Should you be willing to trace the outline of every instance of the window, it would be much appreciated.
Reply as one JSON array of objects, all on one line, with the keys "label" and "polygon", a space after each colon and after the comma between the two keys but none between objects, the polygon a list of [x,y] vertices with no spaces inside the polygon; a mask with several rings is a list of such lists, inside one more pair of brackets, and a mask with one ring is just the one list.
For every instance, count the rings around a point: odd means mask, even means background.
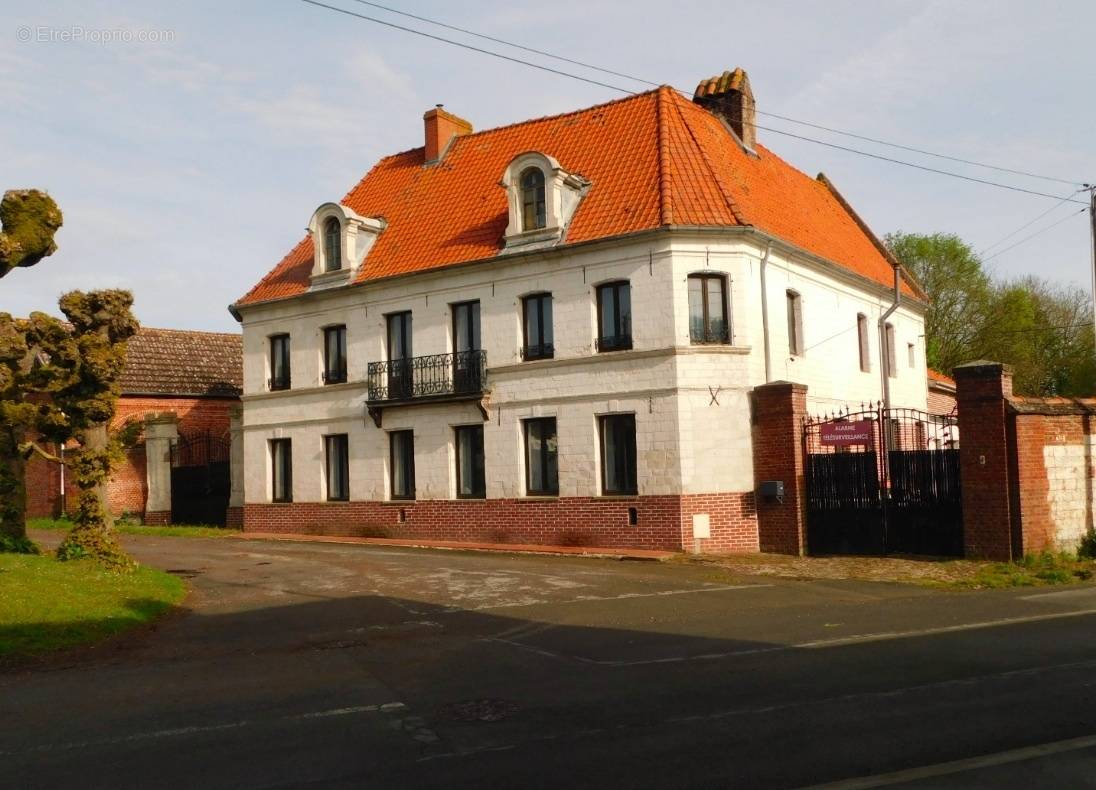
[{"label": "window", "polygon": [[916,368],[916,358],[915,343],[908,343],[908,363],[910,368]]},{"label": "window", "polygon": [[719,275],[689,275],[688,282],[689,317],[690,339],[693,344],[718,343],[730,343],[729,323],[727,319],[727,302],[724,276]]},{"label": "window", "polygon": [[802,356],[804,352],[803,328],[801,302],[801,296],[796,292],[789,289],[786,293],[789,353],[794,356]]},{"label": "window", "polygon": [[545,180],[543,171],[537,167],[528,167],[521,173],[520,179],[522,217],[522,230],[527,231],[546,228]]},{"label": "window", "polygon": [[600,417],[602,476],[602,494],[610,495],[637,494],[636,439],[635,415],[609,415]]},{"label": "window", "polygon": [[325,384],[347,382],[346,326],[342,325],[324,328],[324,363],[323,380]]},{"label": "window", "polygon": [[552,299],[551,293],[543,293],[527,296],[523,300],[523,342],[522,357],[527,360],[548,359],[554,357]]},{"label": "window", "polygon": [[409,399],[413,393],[412,346],[412,315],[410,311],[386,315],[387,327],[387,352],[388,356],[387,395],[389,399]]},{"label": "window", "polygon": [[470,301],[452,305],[453,327],[453,391],[460,393],[477,392],[482,389],[480,357],[480,301]]},{"label": "window", "polygon": [[344,434],[324,436],[326,468],[327,500],[332,501],[345,501],[349,499],[349,469],[348,436]]},{"label": "window", "polygon": [[341,223],[337,218],[332,217],[325,221],[323,228],[324,258],[324,272],[336,271],[342,268],[341,251]]},{"label": "window", "polygon": [[868,319],[866,315],[861,313],[857,315],[857,325],[859,349],[859,362],[861,372],[870,372],[870,355],[869,338]]},{"label": "window", "polygon": [[555,418],[540,418],[523,421],[525,443],[527,495],[557,495],[559,490],[558,485],[558,444]]},{"label": "window", "polygon": [[455,428],[456,446],[456,462],[457,494],[458,498],[482,498],[486,497],[483,433],[482,424],[472,426],[462,426]]},{"label": "window", "polygon": [[271,336],[269,340],[270,344],[270,369],[269,390],[284,390],[290,388],[291,381],[290,358],[290,335],[283,334]]},{"label": "window", "polygon": [[887,375],[892,378],[897,377],[897,367],[896,354],[895,333],[894,326],[888,322],[884,328],[886,356],[886,367]]},{"label": "window", "polygon": [[597,286],[598,337],[595,344],[598,351],[612,351],[632,348],[630,294],[630,285],[626,280]]},{"label": "window", "polygon": [[392,499],[401,500],[415,499],[414,437],[412,431],[408,430],[390,432],[391,497]]},{"label": "window", "polygon": [[290,439],[272,439],[270,443],[270,447],[272,467],[272,501],[280,503],[292,502],[292,456]]}]

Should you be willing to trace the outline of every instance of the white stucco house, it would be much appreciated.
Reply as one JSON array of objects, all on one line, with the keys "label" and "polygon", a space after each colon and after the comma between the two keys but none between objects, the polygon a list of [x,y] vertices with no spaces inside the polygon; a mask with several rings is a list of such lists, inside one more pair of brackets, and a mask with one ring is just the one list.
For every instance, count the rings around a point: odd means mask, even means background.
[{"label": "white stucco house", "polygon": [[[755,386],[778,379],[807,383],[812,406],[823,408],[880,399],[885,377],[893,404],[925,409],[924,296],[825,177],[809,178],[756,140],[749,78],[738,69],[701,83],[692,102],[668,86],[591,108],[479,132],[439,106],[425,113],[425,144],[381,160],[341,199],[317,207],[299,244],[231,308],[244,326],[244,529],[354,535],[723,550],[757,550],[750,395]],[[693,524],[704,523],[709,537],[694,545]]]}]

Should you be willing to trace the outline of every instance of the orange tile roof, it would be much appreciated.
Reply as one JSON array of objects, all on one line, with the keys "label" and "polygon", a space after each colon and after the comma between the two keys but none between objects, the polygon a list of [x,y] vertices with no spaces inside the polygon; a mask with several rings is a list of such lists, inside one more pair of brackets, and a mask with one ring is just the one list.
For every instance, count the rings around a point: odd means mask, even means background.
[{"label": "orange tile roof", "polygon": [[927,368],[927,376],[930,381],[939,383],[947,386],[953,388],[957,385],[954,379],[941,372],[931,368]]},{"label": "orange tile roof", "polygon": [[[667,226],[752,226],[886,286],[893,285],[893,267],[884,250],[827,181],[811,179],[759,144],[757,158],[744,152],[718,118],[667,86],[572,113],[532,120],[456,138],[440,164],[425,168],[423,147],[384,158],[340,201],[361,216],[382,217],[388,222],[356,275],[355,283],[496,257],[507,225],[507,197],[498,183],[509,163],[519,154],[533,149],[555,157],[566,171],[584,176],[593,185],[575,213],[567,233],[567,244],[600,239]],[[312,242],[306,236],[238,304],[244,305],[296,295],[308,290],[312,266]],[[907,295],[919,295],[904,284]]]}]

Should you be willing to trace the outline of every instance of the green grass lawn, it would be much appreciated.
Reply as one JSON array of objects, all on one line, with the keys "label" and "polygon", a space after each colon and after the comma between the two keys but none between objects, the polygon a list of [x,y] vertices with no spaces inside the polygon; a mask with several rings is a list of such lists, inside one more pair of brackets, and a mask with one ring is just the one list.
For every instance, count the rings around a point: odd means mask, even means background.
[{"label": "green grass lawn", "polygon": [[[120,534],[141,535],[167,537],[185,537],[222,538],[240,534],[240,530],[225,528],[189,525],[149,526],[117,522],[116,531]],[[72,528],[72,523],[66,520],[44,519],[28,519],[27,524],[28,529],[62,530],[66,531]]]},{"label": "green grass lawn", "polygon": [[61,562],[48,555],[0,554],[0,663],[7,663],[61,648],[90,644],[153,620],[180,602],[185,595],[185,586],[179,578],[151,568],[139,567],[134,573],[120,574],[109,572],[90,560]]}]

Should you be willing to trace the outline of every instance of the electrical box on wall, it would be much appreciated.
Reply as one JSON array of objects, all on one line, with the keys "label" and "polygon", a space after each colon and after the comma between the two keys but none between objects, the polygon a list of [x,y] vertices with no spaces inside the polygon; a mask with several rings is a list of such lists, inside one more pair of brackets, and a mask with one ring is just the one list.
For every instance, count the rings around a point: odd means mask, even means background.
[{"label": "electrical box on wall", "polygon": [[774,501],[782,503],[784,498],[784,485],[783,481],[764,481],[760,483],[758,492],[762,499],[769,501]]},{"label": "electrical box on wall", "polygon": [[706,513],[701,513],[692,515],[693,538],[710,539],[710,516]]}]

